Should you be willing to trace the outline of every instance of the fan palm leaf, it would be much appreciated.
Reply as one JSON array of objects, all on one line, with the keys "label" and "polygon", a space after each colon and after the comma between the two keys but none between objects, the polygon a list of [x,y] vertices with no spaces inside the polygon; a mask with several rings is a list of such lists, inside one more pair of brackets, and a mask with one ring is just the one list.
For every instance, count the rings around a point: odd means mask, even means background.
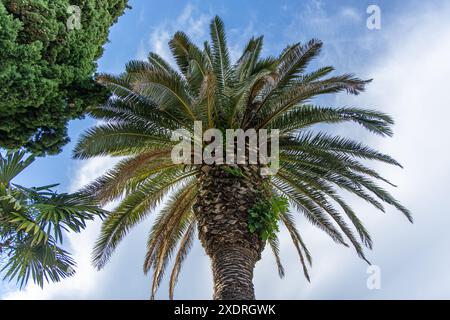
[{"label": "fan palm leaf", "polygon": [[30,279],[43,288],[45,282],[57,282],[76,273],[75,272],[76,264],[69,252],[62,247],[65,234],[71,232],[80,233],[86,226],[86,222],[92,220],[96,217],[105,217],[106,211],[98,208],[98,203],[88,194],[81,192],[70,194],[58,194],[51,189],[58,185],[28,188],[12,183],[13,179],[23,171],[34,161],[34,157],[26,157],[25,153],[21,151],[9,152],[4,156],[0,154],[0,270],[5,280],[15,280],[20,287],[24,287]]}]

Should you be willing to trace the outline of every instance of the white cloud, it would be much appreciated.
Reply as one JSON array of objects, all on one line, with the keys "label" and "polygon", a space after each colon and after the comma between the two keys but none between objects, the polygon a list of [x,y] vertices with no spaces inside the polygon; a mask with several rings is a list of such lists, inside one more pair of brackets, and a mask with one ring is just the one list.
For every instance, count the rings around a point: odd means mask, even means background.
[{"label": "white cloud", "polygon": [[75,178],[70,188],[70,192],[73,192],[79,189],[95,179],[100,176],[115,164],[118,160],[118,158],[104,157],[99,157],[84,161],[79,167],[76,174]]},{"label": "white cloud", "polygon": [[199,12],[198,8],[193,5],[188,3],[182,10],[175,20],[167,20],[153,28],[147,39],[142,41],[139,47],[136,55],[138,59],[146,59],[148,52],[154,52],[158,54],[168,61],[173,62],[168,45],[169,41],[175,32],[180,31],[184,32],[195,42],[201,40],[205,36],[208,24],[211,18],[211,15]]},{"label": "white cloud", "polygon": [[360,21],[362,20],[361,13],[356,9],[352,7],[346,7],[342,9],[341,9],[340,13],[341,17],[354,21]]},{"label": "white cloud", "polygon": [[445,146],[449,137],[447,121],[450,115],[448,81],[450,66],[448,55],[450,51],[450,23],[447,18],[450,13],[450,5],[440,8],[421,8],[422,14],[408,14],[398,18],[399,23],[382,31],[389,34],[389,40],[384,50],[375,54],[375,64],[368,65],[361,72],[369,75],[375,79],[365,94],[354,98],[342,97],[337,100],[342,104],[368,106],[387,112],[396,120],[394,139],[379,139],[364,135],[360,130],[343,132],[358,139],[362,139],[397,158],[405,166],[404,170],[379,165],[376,169],[400,186],[392,193],[414,212],[415,222],[412,226],[395,209],[389,209],[386,215],[378,213],[359,201],[352,201],[353,206],[360,212],[375,240],[374,251],[369,253],[370,260],[382,268],[382,289],[371,291],[366,288],[366,266],[357,259],[353,251],[332,245],[309,226],[304,226],[306,241],[311,244],[314,260],[312,283],[307,285],[298,270],[290,266],[297,264],[292,248],[287,260],[288,274],[285,280],[272,282],[268,286],[266,278],[275,276],[274,268],[264,262],[259,267],[256,282],[260,298],[287,298],[351,299],[378,298],[450,298],[448,269],[450,259],[446,254],[450,240],[447,228],[450,223],[450,206],[446,200],[450,186],[449,177],[450,151]]},{"label": "white cloud", "polygon": [[[154,27],[146,39],[140,42],[136,56],[138,59],[145,60],[149,52],[154,52],[158,54],[175,66],[175,62],[172,57],[168,44],[169,41],[175,32],[182,31],[187,34],[192,41],[202,46],[204,41],[209,39],[209,24],[213,16],[212,14],[201,12],[197,7],[189,2],[182,10],[180,14],[173,20],[167,20]],[[236,61],[242,53],[243,48],[245,44],[254,34],[254,20],[256,19],[254,15],[249,15],[247,24],[244,28],[234,29],[228,29],[228,42],[231,60]]]}]

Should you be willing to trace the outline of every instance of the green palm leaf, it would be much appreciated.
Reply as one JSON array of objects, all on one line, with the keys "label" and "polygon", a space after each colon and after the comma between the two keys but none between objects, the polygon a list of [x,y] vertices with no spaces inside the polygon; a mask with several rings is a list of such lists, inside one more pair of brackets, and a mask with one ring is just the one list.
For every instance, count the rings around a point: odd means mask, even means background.
[{"label": "green palm leaf", "polygon": [[175,168],[166,170],[149,178],[131,194],[127,196],[120,204],[105,220],[101,231],[101,235],[96,243],[93,255],[93,263],[99,269],[103,268],[119,243],[132,227],[143,220],[157,205],[170,190],[175,187],[185,179],[190,177],[196,173],[196,171],[186,171],[182,169]]},{"label": "green palm leaf", "polygon": [[107,212],[99,208],[91,196],[81,192],[70,194],[58,194],[51,189],[58,185],[28,188],[12,183],[12,180],[33,162],[34,157],[26,157],[25,152],[9,152],[5,157],[0,154],[0,260],[2,264],[0,270],[5,280],[11,281],[15,279],[17,283],[22,289],[30,279],[43,288],[45,282],[57,282],[74,274],[76,265],[70,254],[62,246],[65,233],[74,232],[79,233],[86,227],[86,223],[97,217],[104,217]]}]

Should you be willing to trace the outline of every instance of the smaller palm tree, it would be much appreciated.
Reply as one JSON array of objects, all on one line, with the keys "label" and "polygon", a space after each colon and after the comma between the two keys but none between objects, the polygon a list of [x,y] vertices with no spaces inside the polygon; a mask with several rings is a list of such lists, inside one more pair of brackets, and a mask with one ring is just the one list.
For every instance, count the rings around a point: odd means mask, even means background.
[{"label": "smaller palm tree", "polygon": [[86,195],[81,193],[67,194],[58,194],[51,190],[58,185],[28,188],[12,183],[13,179],[34,161],[33,157],[25,158],[25,152],[9,152],[4,156],[0,155],[0,272],[4,274],[4,280],[16,280],[21,287],[27,284],[30,277],[37,284],[43,288],[44,282],[57,282],[74,274],[75,262],[69,253],[61,247],[64,238],[63,231],[81,232],[86,226],[86,221],[92,220],[97,216],[102,216],[106,213],[97,207],[93,201]]}]

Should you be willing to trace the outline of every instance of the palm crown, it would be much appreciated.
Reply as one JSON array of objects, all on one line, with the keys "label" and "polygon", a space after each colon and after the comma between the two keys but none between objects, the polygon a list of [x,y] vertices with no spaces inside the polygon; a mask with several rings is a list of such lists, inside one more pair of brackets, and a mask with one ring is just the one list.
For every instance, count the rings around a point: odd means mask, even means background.
[{"label": "palm crown", "polygon": [[[211,44],[206,41],[201,49],[182,32],[177,32],[169,43],[178,71],[156,53],[150,53],[147,61],[130,61],[122,75],[100,75],[98,80],[114,91],[114,96],[104,105],[93,108],[89,114],[103,122],[85,133],[74,150],[75,157],[80,158],[109,155],[125,157],[109,172],[88,186],[86,190],[105,203],[124,196],[118,206],[106,219],[94,251],[93,261],[98,268],[103,267],[119,243],[131,228],[148,216],[163,199],[165,205],[154,222],[148,238],[147,251],[144,267],[145,273],[153,269],[153,296],[159,286],[169,261],[177,249],[170,279],[170,293],[171,297],[182,264],[194,240],[197,221],[193,206],[198,196],[200,166],[172,163],[171,150],[175,143],[170,137],[175,129],[193,130],[193,121],[201,121],[205,130],[209,128],[280,129],[280,168],[277,174],[269,179],[271,192],[288,199],[292,210],[302,212],[308,220],[328,234],[335,242],[348,246],[348,240],[360,257],[365,259],[362,246],[373,247],[371,237],[353,210],[337,192],[337,188],[346,190],[362,198],[380,210],[384,210],[383,203],[394,206],[411,220],[411,214],[376,182],[391,183],[358,160],[374,160],[400,166],[394,159],[356,141],[309,130],[314,124],[354,122],[374,133],[384,136],[391,136],[392,118],[380,112],[356,108],[337,108],[316,106],[311,102],[314,97],[345,91],[351,94],[359,94],[369,81],[360,80],[352,75],[329,76],[334,68],[324,67],[308,73],[307,66],[320,52],[323,43],[314,39],[305,44],[297,43],[286,47],[278,57],[261,57],[263,37],[253,38],[246,45],[242,55],[235,63],[231,63],[222,21],[216,16],[210,24]],[[311,256],[295,226],[294,215],[281,209],[276,218],[285,225],[299,254],[305,275],[309,279],[308,272]],[[280,275],[284,273],[278,253],[278,242],[275,234],[267,239],[275,255]]]}]

